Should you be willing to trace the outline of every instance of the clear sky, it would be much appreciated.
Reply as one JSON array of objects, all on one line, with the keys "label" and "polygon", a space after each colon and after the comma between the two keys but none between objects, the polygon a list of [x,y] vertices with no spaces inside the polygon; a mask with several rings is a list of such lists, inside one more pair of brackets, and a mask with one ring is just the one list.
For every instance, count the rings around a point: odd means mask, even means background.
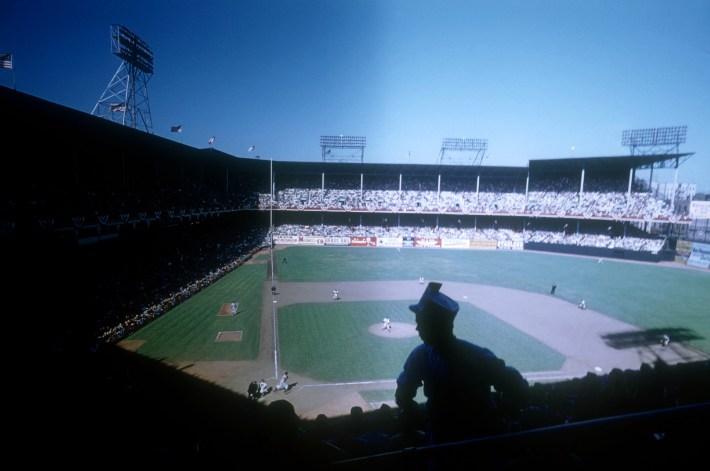
[{"label": "clear sky", "polygon": [[[630,155],[630,150],[620,144],[623,130],[687,126],[687,139],[679,151],[696,153],[679,167],[678,181],[697,184],[699,192],[710,192],[710,0],[293,0],[205,1],[0,0],[0,52],[13,52],[13,71],[0,70],[0,84],[90,114],[122,61],[111,53],[110,24],[121,24],[146,41],[154,52],[154,72],[147,86],[154,134],[198,148],[208,148],[208,139],[215,135],[214,148],[235,156],[290,161],[321,161],[320,137],[340,134],[366,137],[364,160],[368,163],[437,163],[443,138],[473,138],[489,140],[484,166],[524,166],[532,159]],[[673,170],[654,171],[654,180],[674,181]],[[170,127],[182,124],[183,133],[170,133]],[[360,153],[340,150],[345,158]]]}]

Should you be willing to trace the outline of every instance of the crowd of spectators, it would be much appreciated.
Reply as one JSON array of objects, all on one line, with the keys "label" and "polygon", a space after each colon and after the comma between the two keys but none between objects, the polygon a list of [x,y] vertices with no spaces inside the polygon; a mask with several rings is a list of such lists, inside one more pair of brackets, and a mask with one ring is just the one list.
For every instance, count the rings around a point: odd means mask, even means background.
[{"label": "crowd of spectators", "polygon": [[[636,429],[634,434],[614,435],[615,446],[623,453],[643,452],[643,456],[634,455],[633,459],[654,466],[671,462],[678,457],[666,456],[670,444],[677,445],[677,440],[690,438],[690,446],[701,441],[701,437],[695,437],[681,425],[655,424],[647,430],[644,426],[636,427],[644,413],[698,404],[705,406],[698,411],[708,416],[707,402],[710,385],[710,361],[671,366],[659,361],[654,364],[644,363],[639,371],[615,369],[607,374],[588,373],[585,377],[554,383],[536,383],[529,387],[528,397],[523,407],[507,413],[505,434],[514,434],[558,426],[567,433],[580,439],[580,443],[571,444],[562,440],[550,447],[558,454],[563,452],[573,454],[577,463],[585,469],[602,463],[609,458],[600,455],[601,447],[605,446],[609,436],[591,434],[592,426],[580,434],[572,427],[564,426],[603,419],[612,422],[614,418],[623,418],[620,430]],[[414,424],[414,431],[406,428],[411,425],[398,422],[398,411],[383,404],[379,410],[370,414],[366,420],[357,414],[358,429],[352,429],[355,413],[332,421],[341,427],[330,426],[330,442],[338,444],[343,451],[343,459],[399,451],[422,445],[423,423]],[[493,449],[497,466],[523,458],[528,458],[538,452],[534,447],[519,449],[513,446]],[[310,425],[311,429],[325,428],[326,421],[322,419]],[[380,461],[372,459],[369,464],[377,465]],[[487,453],[478,447],[475,453]],[[470,447],[475,448],[476,442],[471,440]]]},{"label": "crowd of spectators", "polygon": [[[292,210],[317,209],[325,211],[414,212],[493,215],[549,217],[602,218],[617,220],[670,220],[677,217],[668,203],[653,197],[650,193],[598,192],[548,192],[532,191],[523,193],[426,191],[328,189],[287,188],[277,192],[274,197],[274,204],[278,210]],[[264,210],[269,209],[270,195],[262,194],[259,198],[259,207]]]},{"label": "crowd of spectators", "polygon": [[[325,411],[312,420],[299,417],[287,399],[278,399],[266,404],[223,394],[208,383],[196,384],[193,378],[156,363],[150,365],[140,380],[131,369],[127,374],[121,368],[133,368],[131,362],[114,362],[116,370],[109,378],[114,387],[129,380],[132,407],[156,406],[154,396],[162,396],[172,403],[166,414],[180,410],[181,419],[168,418],[164,424],[154,424],[149,440],[138,441],[126,436],[127,446],[120,450],[126,456],[141,453],[164,460],[209,460],[236,456],[249,460],[267,457],[276,465],[305,466],[309,469],[389,469],[399,465],[421,470],[431,453],[443,452],[455,457],[468,467],[476,463],[490,469],[508,469],[520,464],[550,465],[558,469],[590,469],[608,464],[610,459],[618,466],[640,466],[658,470],[673,465],[691,465],[703,456],[707,433],[702,430],[710,414],[710,360],[668,366],[659,359],[654,363],[644,363],[639,370],[614,369],[607,374],[589,372],[585,377],[550,383],[537,382],[529,386],[527,397],[520,408],[501,410],[505,427],[497,433],[485,437],[432,447],[425,444],[426,415],[404,417],[396,406],[383,402],[368,412],[353,404],[349,413],[328,415]],[[214,430],[200,419],[186,420],[192,417],[216,417]],[[156,389],[157,378],[164,383],[166,372],[176,377]],[[160,419],[160,413],[152,412],[153,419]],[[184,393],[184,402],[174,403]],[[194,398],[210,398],[205,402]]]},{"label": "crowd of spectators", "polygon": [[184,301],[249,260],[253,254],[269,244],[269,231],[267,226],[250,222],[248,216],[231,215],[215,220],[175,229],[168,238],[163,232],[155,241],[140,240],[137,245],[123,246],[120,252],[102,250],[103,262],[122,269],[104,272],[97,281],[96,313],[103,313],[96,318],[99,342],[115,342],[137,330],[142,326]]}]

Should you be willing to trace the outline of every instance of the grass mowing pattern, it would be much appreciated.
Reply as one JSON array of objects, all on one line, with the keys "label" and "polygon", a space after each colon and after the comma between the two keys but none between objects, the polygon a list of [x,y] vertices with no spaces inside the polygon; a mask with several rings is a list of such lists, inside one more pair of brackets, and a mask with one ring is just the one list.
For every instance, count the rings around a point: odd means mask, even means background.
[{"label": "grass mowing pattern", "polygon": [[[388,316],[394,322],[413,323],[413,315],[407,308],[413,301],[341,302],[336,303],[298,304],[279,309],[278,318],[280,344],[279,349],[283,368],[290,371],[297,371],[324,382],[342,382],[396,379],[409,352],[421,342],[418,336],[407,338],[390,338],[373,335],[367,329],[374,324],[379,326],[383,317]],[[507,363],[523,371],[542,371],[559,369],[566,358],[540,342],[492,316],[464,302],[457,317],[455,332],[457,336],[488,347],[499,356],[506,359],[515,358],[517,363]],[[317,349],[306,347],[316,345]]]},{"label": "grass mowing pattern", "polygon": [[556,296],[576,305],[583,298],[589,308],[643,329],[678,330],[685,332],[684,342],[705,352],[710,352],[710,272],[612,260],[599,264],[596,258],[567,256],[534,252],[425,249],[353,248],[331,247],[307,247],[293,246],[279,252],[279,257],[287,257],[290,263],[280,265],[279,277],[283,281],[398,280],[407,279],[416,280],[423,275],[426,280],[453,281],[500,286],[538,293],[549,293],[553,281],[558,284]]},{"label": "grass mowing pattern", "polygon": [[[146,342],[136,351],[154,359],[174,361],[253,360],[258,357],[261,322],[263,284],[267,273],[267,264],[245,264],[212,284],[205,289],[130,336],[127,340],[142,340]],[[218,331],[243,331],[242,341],[237,342],[215,342]],[[218,316],[221,305],[233,301],[240,302],[238,315],[234,316]]]},{"label": "grass mowing pattern", "polygon": [[[289,247],[276,253],[276,269],[280,282],[305,281],[417,280],[419,276],[445,282],[449,280],[506,287],[547,294],[553,281],[558,283],[557,296],[575,304],[583,297],[590,308],[644,329],[681,329],[687,333],[686,344],[710,353],[710,272],[608,260],[599,265],[596,258],[572,257],[541,253],[428,249],[401,249],[321,247]],[[279,309],[279,349],[284,368],[325,381],[348,381],[394,379],[410,349],[419,342],[418,337],[396,340],[377,337],[365,332],[370,324],[379,324],[386,314],[395,322],[412,322],[406,305],[410,302],[348,302],[293,305]],[[128,340],[146,340],[137,351],[155,359],[172,361],[253,360],[257,355],[264,280],[267,276],[267,264],[246,264],[129,337]],[[455,335],[484,345],[521,371],[555,370],[560,361],[558,354],[492,316],[464,303],[455,326]],[[218,330],[244,330],[242,342],[214,342]],[[233,318],[216,316],[221,304],[239,300],[241,313]],[[280,263],[285,256],[289,263]]]}]

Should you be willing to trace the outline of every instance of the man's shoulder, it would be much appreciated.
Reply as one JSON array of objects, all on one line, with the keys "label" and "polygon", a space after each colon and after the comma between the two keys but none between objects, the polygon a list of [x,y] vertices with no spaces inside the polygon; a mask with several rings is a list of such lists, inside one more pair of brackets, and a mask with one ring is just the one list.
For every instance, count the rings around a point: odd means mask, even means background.
[{"label": "man's shoulder", "polygon": [[476,350],[488,350],[488,349],[468,340],[456,337],[455,340],[456,345],[460,347],[460,348],[464,348]]},{"label": "man's shoulder", "polygon": [[457,338],[456,341],[457,350],[461,353],[471,355],[480,358],[497,358],[495,354],[491,350],[487,348],[466,340]]}]

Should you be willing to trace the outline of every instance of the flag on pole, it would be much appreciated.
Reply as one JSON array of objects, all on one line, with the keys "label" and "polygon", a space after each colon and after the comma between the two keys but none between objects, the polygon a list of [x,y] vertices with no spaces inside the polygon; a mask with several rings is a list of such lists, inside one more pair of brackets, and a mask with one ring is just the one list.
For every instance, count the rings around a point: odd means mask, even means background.
[{"label": "flag on pole", "polygon": [[324,153],[328,154],[331,154],[331,149],[329,149]]},{"label": "flag on pole", "polygon": [[214,143],[215,137],[216,136],[212,136],[208,141],[208,145],[212,145]]},{"label": "flag on pole", "polygon": [[110,106],[110,111],[113,112],[124,112],[126,111],[126,107],[125,102],[120,102],[122,103],[111,103]]},{"label": "flag on pole", "polygon": [[255,146],[253,145],[248,148],[248,152],[250,152],[254,150],[255,150]]},{"label": "flag on pole", "polygon": [[12,53],[0,53],[0,68],[4,69],[8,69],[12,70],[13,68]]},{"label": "flag on pole", "polygon": [[179,133],[182,132],[182,126],[180,125],[176,125],[178,126],[171,126],[171,132],[175,132]]}]

